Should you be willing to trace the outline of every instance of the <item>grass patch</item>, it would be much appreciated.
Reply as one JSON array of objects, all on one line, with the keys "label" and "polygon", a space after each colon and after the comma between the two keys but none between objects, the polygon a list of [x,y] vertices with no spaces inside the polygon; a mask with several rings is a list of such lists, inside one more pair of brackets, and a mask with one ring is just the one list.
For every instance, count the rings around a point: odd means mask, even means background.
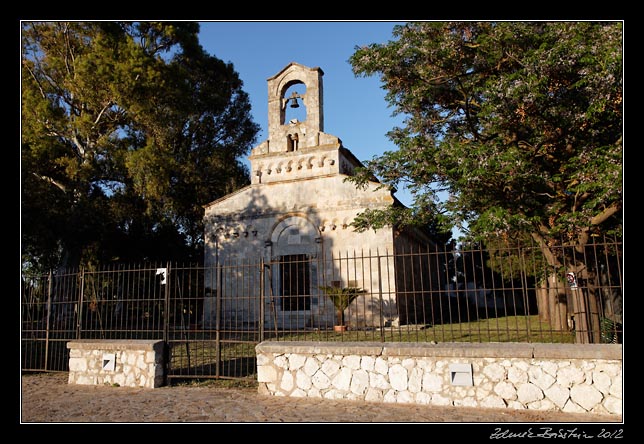
[{"label": "grass patch", "polygon": [[[344,332],[335,332],[331,329],[291,332],[277,331],[267,331],[264,339],[278,341],[351,342],[407,342],[411,343],[434,342],[438,343],[453,342],[485,343],[496,342],[541,343],[574,343],[574,333],[566,331],[554,331],[549,324],[539,321],[538,315],[531,316],[512,316],[500,318],[482,319],[466,323],[433,325],[405,325],[394,328],[355,330],[348,330]],[[176,372],[173,377],[180,378],[184,376],[189,379],[192,375],[217,375],[223,378],[252,378],[255,372],[256,344],[260,342],[257,334],[254,332],[247,335],[219,341],[194,338],[184,341],[176,340],[171,342],[171,368]],[[243,379],[235,379],[233,383],[248,383]],[[226,379],[217,379],[218,383],[225,383]]]}]

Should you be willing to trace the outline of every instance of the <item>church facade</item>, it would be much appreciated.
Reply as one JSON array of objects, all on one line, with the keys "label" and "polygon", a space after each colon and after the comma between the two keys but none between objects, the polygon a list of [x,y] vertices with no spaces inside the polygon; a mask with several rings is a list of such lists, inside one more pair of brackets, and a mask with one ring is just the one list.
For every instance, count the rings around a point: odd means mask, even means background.
[{"label": "church facade", "polygon": [[[266,325],[284,328],[323,328],[334,323],[336,311],[321,287],[359,287],[365,291],[350,306],[349,327],[358,328],[401,322],[401,301],[396,289],[405,278],[396,273],[397,261],[391,253],[415,245],[434,246],[426,232],[390,229],[358,232],[351,227],[352,220],[363,210],[400,204],[391,192],[375,181],[362,190],[344,180],[362,163],[342,143],[338,137],[324,132],[323,95],[323,70],[291,63],[268,80],[268,138],[253,149],[249,158],[251,169],[251,185],[205,205],[205,266],[210,272],[205,281],[210,295],[204,302],[204,325],[213,324],[216,311],[252,323],[262,319]],[[286,120],[287,107],[305,107],[305,118]],[[305,90],[288,94],[295,86]],[[248,298],[247,303],[240,303],[240,298]]]}]

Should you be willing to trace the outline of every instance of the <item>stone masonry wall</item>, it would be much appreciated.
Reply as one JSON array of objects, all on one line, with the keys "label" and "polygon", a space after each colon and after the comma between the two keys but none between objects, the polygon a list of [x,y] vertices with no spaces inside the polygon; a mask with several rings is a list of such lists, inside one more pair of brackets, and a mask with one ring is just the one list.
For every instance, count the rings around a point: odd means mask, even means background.
[{"label": "stone masonry wall", "polygon": [[441,344],[371,343],[264,342],[256,346],[258,371],[259,392],[266,395],[374,401],[379,402],[522,409],[553,410],[568,412],[585,412],[622,415],[622,346],[612,344],[529,344],[507,343],[475,344],[449,343]]},{"label": "stone masonry wall", "polygon": [[101,385],[105,384],[122,386],[155,388],[164,384],[164,378],[163,341],[157,340],[86,340],[68,342],[67,347],[70,351],[68,384]]}]

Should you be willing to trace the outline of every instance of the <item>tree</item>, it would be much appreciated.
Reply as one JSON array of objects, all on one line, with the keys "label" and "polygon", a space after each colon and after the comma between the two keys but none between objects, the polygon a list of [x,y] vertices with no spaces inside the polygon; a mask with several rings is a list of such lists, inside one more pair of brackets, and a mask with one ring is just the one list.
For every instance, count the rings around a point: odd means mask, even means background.
[{"label": "tree", "polygon": [[[355,75],[380,75],[388,102],[405,117],[404,127],[394,128],[387,134],[398,148],[366,162],[364,171],[348,180],[362,186],[373,173],[386,186],[409,186],[415,202],[401,220],[426,217],[429,212],[440,215],[443,223],[460,225],[475,240],[529,236],[537,242],[553,273],[542,281],[549,286],[550,312],[566,317],[567,307],[553,307],[567,302],[559,296],[562,270],[566,265],[582,273],[582,264],[575,258],[562,258],[560,245],[574,245],[578,253],[583,253],[592,236],[611,234],[621,237],[622,211],[622,25],[618,22],[422,22],[395,26],[392,41],[358,48],[350,59]],[[392,218],[386,211],[372,211],[360,218],[357,228],[379,227]],[[440,191],[450,195],[444,203],[438,197]],[[555,321],[554,326],[566,326],[565,318]]]},{"label": "tree", "polygon": [[195,259],[202,256],[202,205],[248,183],[249,172],[240,159],[255,143],[259,127],[251,119],[248,97],[233,66],[207,54],[198,43],[199,24],[192,22],[23,22],[22,27],[22,237],[23,259],[40,268],[75,267],[84,261],[109,260]]}]

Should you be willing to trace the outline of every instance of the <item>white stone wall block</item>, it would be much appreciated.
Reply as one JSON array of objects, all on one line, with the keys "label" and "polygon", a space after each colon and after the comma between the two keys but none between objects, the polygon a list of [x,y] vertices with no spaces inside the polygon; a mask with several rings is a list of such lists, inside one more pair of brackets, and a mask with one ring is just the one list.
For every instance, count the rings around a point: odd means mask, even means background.
[{"label": "white stone wall block", "polygon": [[426,405],[430,404],[431,402],[431,397],[432,396],[427,393],[423,392],[420,392],[415,394],[415,402],[419,404]]},{"label": "white stone wall block", "polygon": [[296,380],[296,386],[301,389],[304,390],[308,390],[312,387],[312,382],[310,376],[306,374],[306,372],[301,369],[296,372],[295,378]]},{"label": "white stone wall block", "polygon": [[271,362],[269,357],[266,354],[262,353],[258,353],[256,357],[256,362],[258,366],[266,365],[267,364]]},{"label": "white stone wall block", "polygon": [[539,387],[540,389],[545,390],[554,384],[555,380],[553,376],[549,374],[544,372],[540,367],[532,367],[528,373],[529,377],[529,381]]},{"label": "white stone wall block", "polygon": [[584,384],[573,385],[570,391],[570,399],[587,411],[593,410],[603,400],[603,396],[601,392],[592,386]]},{"label": "white stone wall block", "polygon": [[402,360],[401,365],[406,369],[409,371],[410,370],[416,366],[416,360],[412,358],[406,358]]},{"label": "white stone wall block", "polygon": [[76,381],[79,384],[87,385],[90,384],[97,384],[97,380],[96,376],[92,375],[78,375]]},{"label": "white stone wall block", "polygon": [[87,360],[83,358],[70,358],[69,360],[68,367],[69,365],[69,370],[73,372],[83,372],[87,371],[88,366],[87,364]]},{"label": "white stone wall block", "polygon": [[612,396],[609,396],[604,399],[603,405],[607,412],[611,414],[617,414],[621,415],[623,406],[622,403],[622,399],[617,398]]},{"label": "white stone wall block", "polygon": [[83,356],[83,354],[81,350],[72,348],[72,349],[69,350],[69,357],[72,358],[79,358]]},{"label": "white stone wall block", "polygon": [[481,373],[488,377],[492,382],[500,381],[504,380],[506,372],[505,368],[499,364],[494,363],[484,367]]},{"label": "white stone wall block", "polygon": [[527,383],[529,379],[528,374],[526,370],[522,369],[515,365],[514,365],[507,370],[507,380],[516,386],[522,383]]},{"label": "white stone wall block", "polygon": [[374,371],[382,375],[387,375],[389,370],[389,366],[388,362],[384,359],[380,357],[379,357],[375,359]]},{"label": "white stone wall block", "polygon": [[422,380],[422,390],[425,392],[430,392],[437,393],[442,391],[443,385],[443,378],[437,374],[429,373],[425,373]]},{"label": "white stone wall block", "polygon": [[133,353],[124,353],[121,355],[121,359],[118,359],[118,353],[117,356],[117,362],[122,362],[130,366],[135,366],[138,358],[137,354]]},{"label": "white stone wall block", "polygon": [[611,386],[609,390],[610,395],[621,399],[623,398],[622,393],[623,388],[622,383],[622,377],[621,372],[620,374],[614,377]]},{"label": "white stone wall block", "polygon": [[329,388],[331,384],[329,377],[321,370],[318,370],[312,377],[312,383],[314,387],[321,390]]},{"label": "white stone wall block", "polygon": [[349,355],[351,356],[347,356],[342,359],[342,366],[348,368],[352,370],[356,370],[360,368],[361,368],[361,360],[360,356],[354,355]]},{"label": "white stone wall block", "polygon": [[546,398],[543,399],[529,404],[528,405],[528,409],[547,411],[551,411],[556,410],[555,404]]},{"label": "white stone wall block", "polygon": [[333,377],[331,382],[333,387],[339,390],[344,391],[349,391],[352,376],[352,372],[350,368],[342,367],[338,373]]},{"label": "white stone wall block", "polygon": [[374,388],[368,388],[365,394],[365,401],[372,402],[382,402],[384,397],[384,393],[383,390],[378,389]]},{"label": "white stone wall block", "polygon": [[487,408],[506,408],[506,403],[502,397],[493,395],[490,395],[483,398],[479,398],[479,406]]},{"label": "white stone wall block", "polygon": [[344,399],[344,393],[340,391],[333,389],[326,391],[323,396],[326,399],[336,400],[339,399]]},{"label": "white stone wall block", "polygon": [[421,369],[417,368],[413,368],[409,370],[408,390],[413,393],[419,393],[422,389],[422,381],[423,373]]},{"label": "white stone wall block", "polygon": [[363,357],[362,357],[360,366],[363,369],[370,372],[374,370],[375,368],[375,359],[371,356],[365,356]]},{"label": "white stone wall block", "polygon": [[289,362],[289,366],[288,366],[290,370],[297,370],[303,367],[306,361],[306,356],[299,354],[293,354],[288,357]]},{"label": "white stone wall block", "polygon": [[291,392],[295,386],[295,379],[293,375],[290,371],[284,371],[281,378],[279,386],[280,389],[287,393]]},{"label": "white stone wall block", "polygon": [[308,357],[304,365],[304,370],[307,375],[312,376],[320,369],[320,364],[319,360],[314,357]]},{"label": "white stone wall block", "polygon": [[433,363],[434,362],[429,359],[425,358],[418,358],[416,362],[416,367],[424,371],[431,371],[433,367]]},{"label": "white stone wall block", "polygon": [[280,355],[280,356],[275,357],[273,361],[273,365],[277,366],[278,368],[287,369],[288,369],[288,357],[284,355]]},{"label": "white stone wall block", "polygon": [[542,390],[534,384],[530,383],[523,383],[518,386],[517,391],[517,397],[518,401],[525,405],[526,405],[532,402],[540,400],[544,398],[544,394]]},{"label": "white stone wall block", "polygon": [[602,394],[606,395],[610,392],[611,382],[612,384],[611,377],[607,373],[600,371],[596,370],[592,372],[592,385],[599,390]]},{"label": "white stone wall block", "polygon": [[350,391],[355,394],[360,395],[364,395],[369,387],[369,375],[366,371],[361,369],[362,370],[356,370],[352,375],[350,386]]},{"label": "white stone wall block", "polygon": [[460,399],[456,399],[453,401],[453,405],[455,406],[474,407],[478,407],[478,401],[473,397],[468,397],[470,396]]},{"label": "white stone wall block", "polygon": [[257,376],[258,382],[263,383],[261,382],[271,383],[277,381],[277,375],[278,377],[277,369],[271,365],[263,365],[257,367]]},{"label": "white stone wall block", "polygon": [[383,375],[379,373],[369,373],[369,384],[371,388],[375,388],[383,390],[389,390],[391,387],[387,378]]},{"label": "white stone wall block", "polygon": [[539,366],[545,373],[554,377],[556,375],[558,367],[557,367],[556,363],[555,363],[551,361],[537,361],[533,364]]},{"label": "white stone wall block", "polygon": [[525,372],[527,372],[530,367],[531,367],[531,363],[528,362],[524,360],[514,359],[512,359],[512,366],[516,368]]},{"label": "white stone wall block", "polygon": [[394,364],[390,369],[388,374],[390,383],[392,388],[399,391],[403,391],[407,390],[408,384],[408,376],[407,369],[400,364]]},{"label": "white stone wall block", "polygon": [[581,361],[577,361],[577,366],[585,372],[583,373],[590,374],[596,367],[596,362],[594,361],[580,360]]},{"label": "white stone wall block", "polygon": [[595,370],[598,371],[604,372],[610,376],[615,377],[621,374],[622,370],[622,366],[613,362],[602,360],[597,362],[595,366]]},{"label": "white stone wall block", "polygon": [[494,392],[502,398],[506,400],[517,400],[517,391],[514,385],[506,381],[503,381],[494,386]]},{"label": "white stone wall block", "polygon": [[439,394],[435,394],[433,395],[432,396],[431,403],[432,405],[441,406],[448,406],[452,405],[452,400],[447,397],[445,397]]},{"label": "white stone wall block", "polygon": [[408,391],[402,391],[397,394],[397,402],[400,403],[410,404],[414,402],[414,395]]},{"label": "white stone wall block", "polygon": [[130,373],[131,374],[126,374],[125,381],[124,385],[130,387],[134,387],[138,385],[137,381],[134,375]]},{"label": "white stone wall block", "polygon": [[565,387],[571,388],[575,384],[580,384],[584,382],[586,378],[584,372],[580,369],[576,367],[571,365],[571,366],[560,368],[557,372],[556,380],[558,385]]},{"label": "white stone wall block", "polygon": [[388,403],[396,403],[397,401],[397,392],[394,390],[387,390],[384,394],[382,401]]},{"label": "white stone wall block", "polygon": [[554,384],[544,391],[545,396],[555,405],[560,409],[564,407],[570,396],[570,390],[557,384]]},{"label": "white stone wall block", "polygon": [[334,359],[330,359],[323,362],[321,366],[321,369],[327,376],[332,377],[336,374],[337,374],[340,368],[340,363]]},{"label": "white stone wall block", "polygon": [[513,401],[506,401],[507,403],[508,408],[514,409],[521,410],[527,409],[527,407],[516,400],[511,400]]}]

